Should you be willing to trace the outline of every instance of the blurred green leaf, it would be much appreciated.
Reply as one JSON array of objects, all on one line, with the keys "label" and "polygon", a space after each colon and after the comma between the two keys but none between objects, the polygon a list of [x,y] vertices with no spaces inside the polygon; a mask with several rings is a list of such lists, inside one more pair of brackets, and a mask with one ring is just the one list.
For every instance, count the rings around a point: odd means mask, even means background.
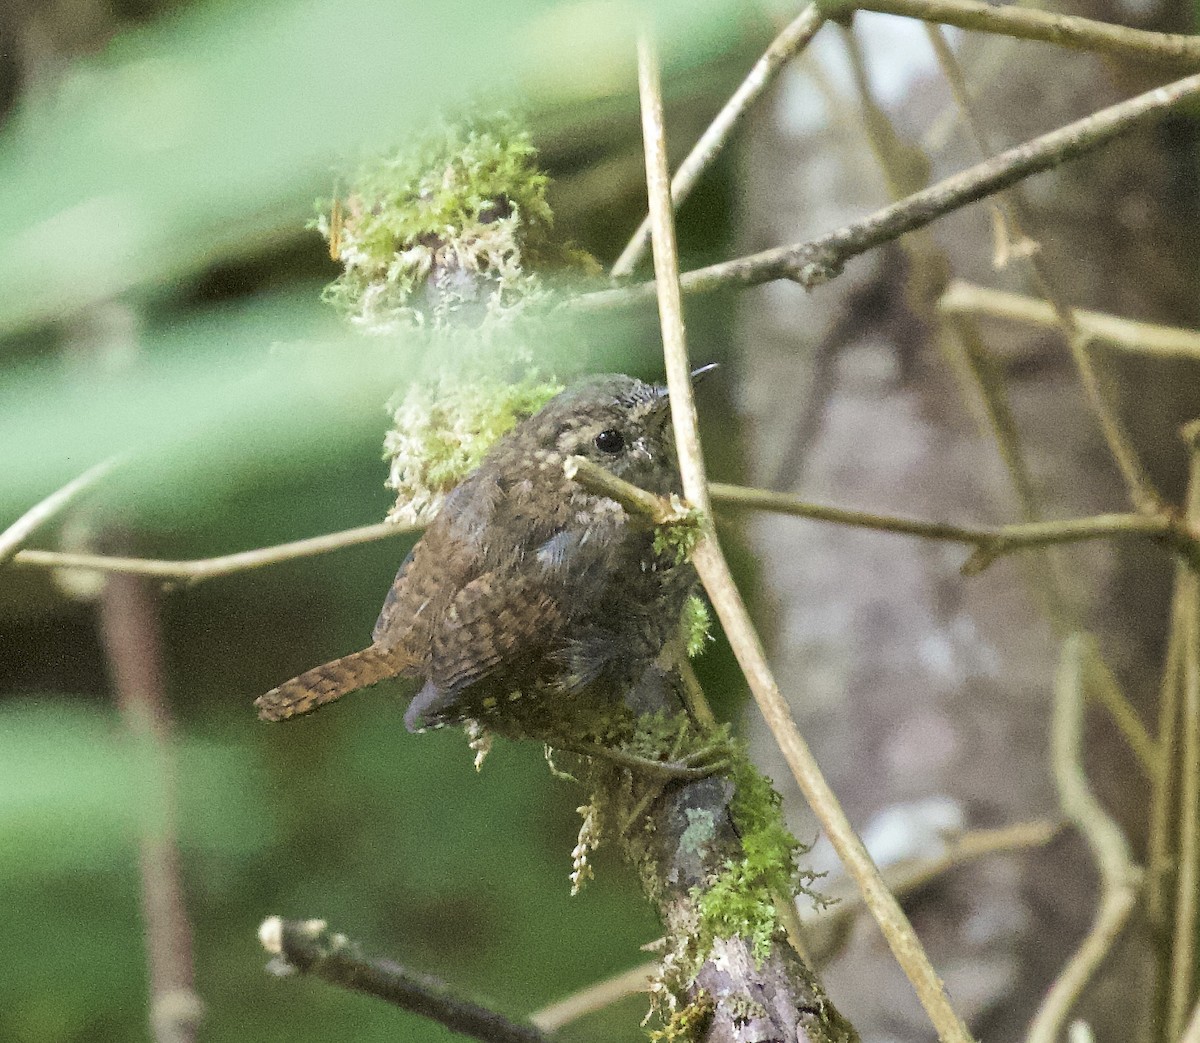
[{"label": "blurred green leaf", "polygon": [[[481,0],[436,4],[384,0],[276,0],[238,6],[204,5],[119,39],[101,59],[78,65],[57,97],[22,111],[0,143],[0,182],[6,186],[0,220],[0,332],[62,316],[135,287],[158,287],[217,258],[251,253],[303,225],[314,195],[328,193],[332,164],[398,141],[440,109],[453,109],[473,97],[535,107],[589,104],[633,89],[633,35],[642,7],[632,2],[513,0],[500,6]],[[652,6],[662,21],[664,46],[677,68],[695,65],[737,39],[732,20],[739,6],[724,0],[662,0]]]}]

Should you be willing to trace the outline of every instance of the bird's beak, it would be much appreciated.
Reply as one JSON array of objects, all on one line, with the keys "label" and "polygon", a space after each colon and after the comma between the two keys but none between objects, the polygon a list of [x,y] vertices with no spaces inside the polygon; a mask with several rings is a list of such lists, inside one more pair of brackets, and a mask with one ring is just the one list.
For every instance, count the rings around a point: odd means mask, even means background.
[{"label": "bird's beak", "polygon": [[[709,363],[693,370],[690,375],[693,386],[698,383],[706,376],[713,371],[719,368],[719,363]],[[656,386],[659,397],[659,403],[660,407],[665,407],[669,400],[669,389],[665,384]]]}]

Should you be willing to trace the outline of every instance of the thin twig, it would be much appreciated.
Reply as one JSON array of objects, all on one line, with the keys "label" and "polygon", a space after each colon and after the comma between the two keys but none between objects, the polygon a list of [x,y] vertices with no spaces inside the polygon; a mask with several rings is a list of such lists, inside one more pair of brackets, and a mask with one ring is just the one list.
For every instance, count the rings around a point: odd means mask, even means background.
[{"label": "thin twig", "polygon": [[[678,208],[689,194],[701,175],[723,150],[737,124],[768,88],[784,65],[804,49],[825,22],[819,3],[810,3],[773,41],[701,136],[677,170],[670,187],[673,207]],[[644,255],[650,240],[650,218],[647,214],[613,266],[611,274],[615,280],[631,274]]]},{"label": "thin twig", "polygon": [[56,516],[80,494],[97,483],[122,462],[124,458],[119,456],[98,463],[38,503],[0,533],[0,567],[12,560],[36,530]]},{"label": "thin twig", "polygon": [[[1166,1038],[1175,1040],[1182,1033],[1186,1019],[1195,1001],[1197,949],[1196,933],[1200,915],[1200,897],[1196,894],[1200,883],[1200,812],[1200,570],[1192,568],[1180,572],[1182,685],[1182,699],[1179,741],[1179,770],[1178,843],[1174,930]],[[1190,452],[1190,470],[1186,509],[1188,519],[1194,522],[1200,518],[1200,421],[1193,421],[1184,427],[1183,436]]]},{"label": "thin twig", "polygon": [[91,554],[30,550],[19,551],[12,560],[14,565],[62,568],[77,568],[106,573],[122,573],[149,576],[190,586],[210,579],[321,554],[331,551],[417,531],[421,527],[383,522],[274,546],[205,559],[181,560],[162,560]]},{"label": "thin twig", "polygon": [[1193,1009],[1193,1010],[1187,1026],[1179,1040],[1179,1043],[1200,1043],[1200,1002]]},{"label": "thin twig", "polygon": [[[1200,332],[1177,327],[1141,322],[1104,313],[1074,309],[1074,317],[1079,328],[1096,342],[1127,352],[1167,359],[1177,358],[1200,360]],[[1053,306],[1049,302],[1028,296],[997,290],[958,280],[950,283],[937,305],[942,314],[993,318],[1033,325],[1042,328],[1057,327],[1058,323]]]},{"label": "thin twig", "polygon": [[1099,871],[1101,893],[1092,928],[1054,982],[1035,1015],[1027,1037],[1027,1043],[1056,1043],[1074,1002],[1111,949],[1136,904],[1142,872],[1132,864],[1128,845],[1118,826],[1091,793],[1082,764],[1082,736],[1087,640],[1082,634],[1072,634],[1065,642],[1056,679],[1052,743],[1053,769],[1062,809],[1083,835]]},{"label": "thin twig", "polygon": [[115,575],[105,583],[100,602],[101,631],[123,724],[153,767],[153,787],[159,812],[139,839],[141,891],[149,979],[151,1032],[156,1043],[194,1043],[202,1013],[202,1004],[194,988],[191,930],[183,897],[179,859],[175,836],[175,772],[172,760],[169,713],[166,705],[161,629],[155,592],[140,577]]},{"label": "thin twig", "polygon": [[[1019,253],[1032,273],[1036,286],[1051,305],[1056,321],[1074,361],[1086,398],[1125,482],[1132,502],[1140,511],[1154,511],[1163,508],[1162,500],[1149,475],[1141,463],[1128,430],[1122,421],[1092,357],[1090,336],[1080,326],[1073,306],[1043,257],[1038,243],[1027,238],[1025,249]],[[964,75],[952,51],[942,37],[940,27],[929,26],[929,33],[937,58],[980,153],[986,158],[992,151],[981,121],[970,103]],[[1014,186],[1006,193],[998,194],[995,205],[1006,209],[1000,218],[1018,229],[1029,226],[1028,211],[1018,186]],[[1008,254],[1008,245],[997,246]]]},{"label": "thin twig", "polygon": [[451,1030],[488,1043],[549,1043],[549,1037],[532,1025],[518,1023],[491,1009],[456,996],[445,983],[431,977],[414,973],[389,960],[364,956],[359,946],[343,935],[329,931],[325,922],[320,920],[296,921],[273,916],[264,920],[259,930],[259,938],[265,949],[275,957],[267,968],[281,975],[297,972],[314,975],[332,984],[369,995],[442,1024]]},{"label": "thin twig", "polygon": [[639,89],[654,263],[656,296],[659,311],[673,429],[678,450],[682,485],[686,497],[700,512],[711,513],[703,458],[700,448],[697,416],[691,378],[691,366],[687,357],[686,338],[670,182],[666,153],[665,132],[657,53],[649,32],[642,32],[638,41]]},{"label": "thin twig", "polygon": [[1111,537],[1146,537],[1170,540],[1173,546],[1200,557],[1200,539],[1181,523],[1166,515],[1147,515],[1135,513],[1099,515],[1075,519],[1035,522],[992,527],[977,527],[919,520],[810,503],[791,494],[713,483],[710,492],[713,502],[721,506],[763,510],[845,525],[973,546],[977,550],[964,566],[964,572],[974,575],[1000,556],[1019,550]]},{"label": "thin twig", "polygon": [[[705,521],[706,531],[693,552],[693,560],[751,689],[797,781],[852,878],[858,883],[896,958],[910,979],[942,1041],[970,1041],[972,1037],[951,1006],[941,983],[913,929],[853,829],[805,743],[767,665],[765,654],[711,528],[711,520]],[[690,383],[666,156],[657,56],[645,34],[639,40],[639,77],[657,285],[667,373],[684,493],[709,518],[707,489]]]},{"label": "thin twig", "polygon": [[544,1007],[530,1015],[530,1022],[544,1032],[553,1034],[565,1026],[590,1014],[606,1008],[633,994],[648,992],[650,984],[660,972],[660,961],[653,960],[602,980]]},{"label": "thin twig", "polygon": [[[1011,854],[1047,844],[1062,832],[1063,822],[1043,819],[994,829],[971,830],[949,841],[943,853],[930,857],[893,863],[882,870],[885,882],[893,894],[902,899],[928,886],[942,876],[971,861],[996,854]],[[846,881],[835,881],[821,890],[832,903],[820,908],[806,908],[803,913],[804,928],[818,966],[828,963],[835,957],[854,920],[863,910],[862,895]]]},{"label": "thin twig", "polygon": [[1149,1012],[1142,1037],[1147,1042],[1160,1038],[1154,1026],[1165,1026],[1169,989],[1175,863],[1178,837],[1176,828],[1179,785],[1179,734],[1185,620],[1183,566],[1179,564],[1170,617],[1170,631],[1160,687],[1157,742],[1164,768],[1156,778],[1151,792],[1147,849],[1148,870],[1146,908],[1154,965],[1153,985],[1149,990]]},{"label": "thin twig", "polygon": [[1142,59],[1184,68],[1200,68],[1200,39],[1194,36],[1143,31],[1080,17],[1047,12],[1026,6],[997,6],[977,0],[849,0],[843,3],[826,3],[826,14],[831,17],[857,9],[906,16],[971,30],[1051,43],[1070,48]]},{"label": "thin twig", "polygon": [[[848,260],[1019,181],[1083,155],[1152,120],[1158,119],[1168,110],[1200,96],[1200,75],[1194,75],[1124,101],[1004,152],[838,230],[808,242],[782,246],[681,274],[679,281],[683,292],[701,293],[789,278],[810,289],[838,275]],[[570,310],[601,310],[653,299],[657,295],[654,281],[581,295],[563,305]]]}]

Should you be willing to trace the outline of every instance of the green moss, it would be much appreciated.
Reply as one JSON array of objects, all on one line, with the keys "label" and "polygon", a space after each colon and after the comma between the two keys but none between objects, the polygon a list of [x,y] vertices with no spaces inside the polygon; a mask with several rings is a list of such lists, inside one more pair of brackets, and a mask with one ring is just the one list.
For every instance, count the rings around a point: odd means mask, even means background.
[{"label": "green moss", "polygon": [[693,508],[688,510],[678,519],[655,528],[653,547],[656,554],[671,558],[677,566],[688,560],[703,533],[703,513]]},{"label": "green moss", "polygon": [[700,595],[691,595],[685,603],[681,624],[685,649],[689,659],[698,656],[713,639],[712,630],[712,617],[707,603]]},{"label": "green moss", "polygon": [[765,777],[752,766],[744,755],[737,756],[732,774],[736,791],[729,808],[742,840],[743,858],[726,863],[709,886],[693,891],[700,917],[694,951],[697,968],[707,956],[715,939],[738,936],[750,939],[756,959],[763,960],[769,955],[774,939],[781,929],[775,903],[776,895],[790,898],[806,883],[796,861],[802,847],[783,822],[780,796]]},{"label": "green moss", "polygon": [[649,1030],[648,1036],[652,1043],[681,1043],[701,1038],[712,1014],[713,1008],[712,1000],[704,990],[699,990],[693,1001],[677,1008],[664,1021],[662,1028]]},{"label": "green moss", "polygon": [[332,253],[344,263],[344,273],[327,288],[324,298],[364,328],[377,333],[415,326],[479,325],[492,320],[510,318],[547,297],[540,274],[559,267],[596,269],[595,261],[580,250],[551,240],[552,214],[545,197],[549,178],[536,167],[537,154],[528,132],[507,114],[474,114],[444,123],[423,138],[363,165],[352,178],[348,197],[327,203],[313,225],[330,241]]},{"label": "green moss", "polygon": [[459,383],[448,377],[426,384],[413,384],[391,406],[394,424],[385,437],[384,456],[390,465],[388,486],[398,494],[391,518],[412,524],[427,521],[446,493],[462,481],[481,461],[492,444],[521,420],[538,411],[563,386],[533,371],[513,383],[482,375],[469,383]]}]

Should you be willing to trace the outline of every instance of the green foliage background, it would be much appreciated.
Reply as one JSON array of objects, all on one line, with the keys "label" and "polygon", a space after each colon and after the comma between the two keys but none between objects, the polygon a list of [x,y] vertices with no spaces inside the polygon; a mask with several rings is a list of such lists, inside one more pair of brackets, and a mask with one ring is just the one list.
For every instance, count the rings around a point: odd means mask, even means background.
[{"label": "green foliage background", "polygon": [[[638,142],[632,36],[642,9],[631,3],[421,3],[378,0],[207,0],[121,30],[100,55],[74,63],[53,91],[27,94],[0,137],[0,526],[96,460],[133,446],[138,460],[75,513],[73,521],[132,531],[146,554],[191,558],[269,544],[381,519],[388,505],[380,453],[387,397],[423,364],[412,351],[353,336],[318,296],[335,271],[316,235],[302,231],[315,197],[329,194],[334,166],[392,145],[467,100],[525,109],[556,174],[569,174]],[[405,544],[394,540],[173,592],[163,602],[180,795],[179,832],[207,1040],[445,1039],[442,1029],[318,984],[267,978],[255,931],[264,915],[321,916],[378,951],[478,992],[517,1015],[637,961],[657,927],[625,873],[602,857],[598,882],[572,901],[567,881],[579,793],[549,779],[537,749],[502,745],[477,777],[460,734],[407,735],[400,702],[383,689],[288,729],[260,726],[249,707],[253,696],[304,667],[363,645]],[[70,600],[43,571],[8,568],[0,592],[0,1039],[39,1043],[147,1038],[147,992],[137,878],[137,836],[164,811],[147,766],[120,731],[90,603]],[[658,3],[673,111],[712,113],[734,69],[770,29],[729,0]],[[658,369],[652,311],[568,331],[546,349],[564,372],[594,368]],[[639,217],[640,189],[633,180],[614,191],[621,216],[578,208],[564,229],[607,260]],[[684,210],[683,241],[719,251],[727,218],[721,177]],[[600,1038],[639,1038],[637,1000],[579,1031]],[[721,309],[698,307],[692,322],[695,351],[719,356]],[[133,339],[137,357],[116,361],[85,346]],[[711,673],[729,667],[718,650],[702,665]]]}]

